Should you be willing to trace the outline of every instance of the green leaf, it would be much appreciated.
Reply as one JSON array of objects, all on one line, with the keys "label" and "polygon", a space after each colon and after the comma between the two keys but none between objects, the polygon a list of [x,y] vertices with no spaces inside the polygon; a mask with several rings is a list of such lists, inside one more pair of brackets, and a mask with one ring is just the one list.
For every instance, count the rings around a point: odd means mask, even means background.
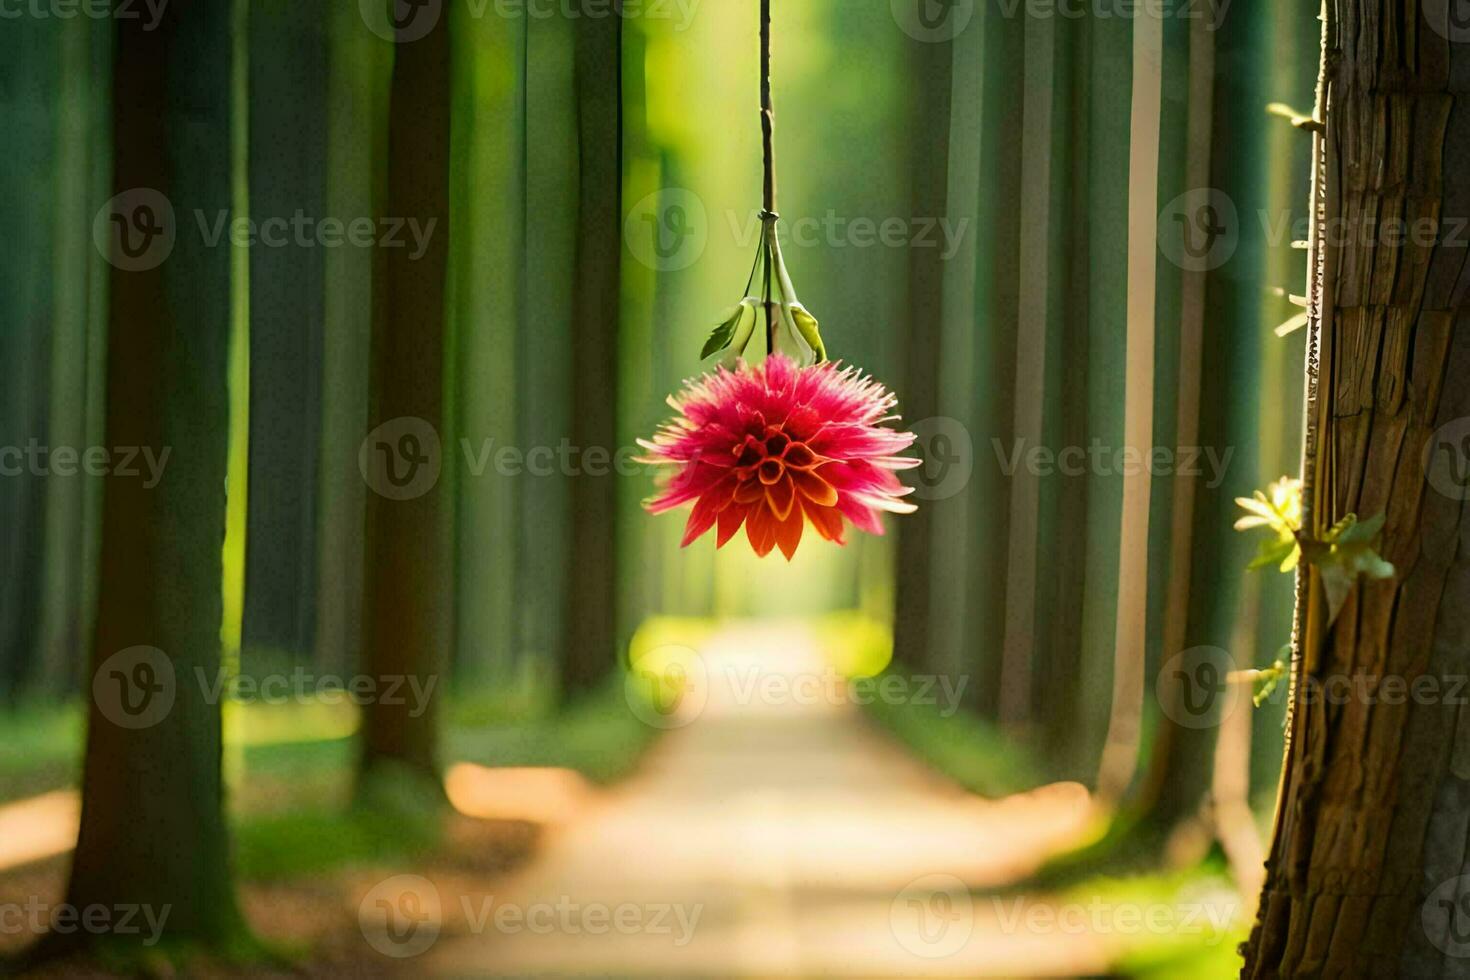
[{"label": "green leaf", "polygon": [[1287,673],[1287,666],[1285,655],[1289,653],[1289,645],[1282,649],[1274,663],[1269,667],[1256,671],[1254,680],[1257,686],[1252,698],[1254,706],[1258,708],[1269,699]]},{"label": "green leaf", "polygon": [[791,307],[791,313],[796,326],[802,337],[815,353],[816,362],[820,363],[827,360],[827,354],[819,332],[819,322],[805,307],[798,303],[793,303]]},{"label": "green leaf", "polygon": [[701,359],[707,358],[729,346],[734,337],[736,329],[745,306],[743,302],[727,312],[727,318],[713,329],[701,352]]},{"label": "green leaf", "polygon": [[726,367],[733,369],[738,361],[742,357],[753,336],[755,327],[759,319],[759,309],[750,298],[742,306],[742,312],[730,343],[726,349],[727,353],[723,361]]},{"label": "green leaf", "polygon": [[1260,540],[1257,555],[1248,566],[1248,570],[1257,570],[1280,566],[1292,557],[1298,546],[1294,539],[1283,539],[1279,537]]},{"label": "green leaf", "polygon": [[1329,623],[1335,621],[1352,589],[1362,575],[1377,580],[1392,579],[1396,573],[1394,566],[1380,556],[1374,547],[1387,517],[1383,513],[1361,522],[1351,513],[1335,524],[1310,560],[1319,567],[1329,611]]}]

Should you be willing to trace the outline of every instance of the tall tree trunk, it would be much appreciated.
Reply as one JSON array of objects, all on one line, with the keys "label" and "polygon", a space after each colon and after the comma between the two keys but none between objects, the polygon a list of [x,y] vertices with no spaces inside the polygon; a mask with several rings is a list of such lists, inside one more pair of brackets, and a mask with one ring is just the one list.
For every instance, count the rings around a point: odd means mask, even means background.
[{"label": "tall tree trunk", "polygon": [[[115,471],[104,483],[99,607],[93,645],[93,682],[82,791],[82,822],[67,895],[72,906],[140,904],[168,910],[167,937],[207,943],[223,942],[241,926],[229,877],[226,825],[222,804],[220,706],[208,697],[220,668],[222,575],[229,408],[227,362],[231,333],[231,250],[208,245],[194,226],[195,211],[213,215],[231,206],[231,12],[228,4],[172,3],[152,31],[139,19],[119,18],[113,80],[114,189],[124,196],[111,212],[126,229],[112,229],[111,307],[108,326],[106,445],[170,453],[158,485]],[[162,237],[145,229],[170,226],[170,204],[178,235],[171,254],[160,262]]]},{"label": "tall tree trunk", "polygon": [[[598,447],[611,454],[617,450],[618,344],[622,225],[622,99],[621,72],[622,16],[605,18],[583,18],[576,23],[574,64],[578,117],[579,180],[575,282],[573,288],[571,442],[584,453]],[[567,624],[562,636],[561,677],[564,696],[574,696],[596,685],[617,662],[618,478],[584,472],[571,480],[567,573]]]},{"label": "tall tree trunk", "polygon": [[47,417],[50,362],[47,339],[52,320],[53,296],[48,284],[52,267],[56,113],[60,22],[31,18],[8,22],[0,46],[0,112],[7,121],[6,141],[12,160],[0,175],[0,222],[12,235],[6,250],[12,264],[0,286],[0,450],[0,518],[8,530],[0,541],[0,700],[9,700],[29,683],[36,670],[41,635],[44,538],[48,482],[25,455],[29,442],[38,447],[48,444]]},{"label": "tall tree trunk", "polygon": [[[359,469],[358,455],[367,417],[376,248],[343,247],[325,250],[321,390],[322,407],[317,498],[315,644],[318,663],[323,671],[346,673],[355,670],[362,637],[363,525],[366,487]],[[327,17],[330,35],[326,111],[326,214],[344,219],[383,213],[388,95],[392,61],[392,44],[364,29],[358,8],[335,5]]]},{"label": "tall tree trunk", "polygon": [[[1460,309],[1466,248],[1459,229],[1470,215],[1470,110],[1463,73],[1451,67],[1470,56],[1462,24],[1449,21],[1443,4],[1387,5],[1371,0],[1328,3],[1318,117],[1325,121],[1316,180],[1304,522],[1318,536],[1345,514],[1388,515],[1380,551],[1398,570],[1394,581],[1359,582],[1334,622],[1328,622],[1319,571],[1304,567],[1283,788],[1257,923],[1246,950],[1245,976],[1462,976],[1470,973],[1466,932],[1467,779],[1460,686],[1470,663],[1470,564],[1462,491],[1426,471],[1426,459],[1464,452],[1452,428],[1470,414],[1470,330]],[[1404,697],[1371,696],[1385,677],[1421,693]],[[1438,220],[1439,238],[1430,242],[1421,228]],[[1392,233],[1386,222],[1406,221],[1408,234]],[[1351,692],[1344,698],[1321,697],[1334,686]]]},{"label": "tall tree trunk", "polygon": [[[300,240],[294,219],[299,213],[314,223],[325,219],[328,28],[326,7],[302,7],[279,0],[252,0],[250,21],[249,152],[250,209],[260,235],[250,252],[250,395],[248,519],[242,642],[246,648],[304,656],[312,650],[316,631],[317,484],[321,434],[325,253],[332,251],[311,240],[320,224],[303,225],[307,240]],[[347,222],[354,215],[332,215]]]},{"label": "tall tree trunk", "polygon": [[[954,42],[929,43],[916,40],[909,45],[912,62],[909,97],[913,117],[912,146],[922,149],[915,160],[909,201],[912,215],[937,217],[946,214],[949,159]],[[936,578],[946,574],[935,566],[934,541],[939,525],[931,507],[924,505],[897,526],[894,628],[896,660],[914,670],[963,670],[960,650],[945,651],[949,656],[938,657],[930,633]],[[935,249],[913,249],[909,260],[908,321],[902,353],[904,367],[903,414],[912,423],[938,416],[941,352],[944,318],[944,266]],[[937,453],[933,435],[927,444],[920,444],[921,453]],[[936,460],[928,460],[920,476],[936,468]]]},{"label": "tall tree trunk", "polygon": [[[449,237],[450,51],[448,17],[438,15],[427,34],[419,38],[423,17],[412,18],[399,39],[389,92],[387,216],[431,230],[421,256],[406,248],[387,248],[381,260],[383,301],[375,307],[372,347],[372,396],[365,464],[373,493],[368,497],[362,671],[381,681],[398,678],[437,688],[446,667],[451,612],[447,515],[449,491],[441,477],[445,408],[446,281]],[[413,697],[371,700],[364,713],[361,773],[368,780],[384,768],[407,772],[438,785],[437,752],[438,696],[432,692],[425,704]]]}]

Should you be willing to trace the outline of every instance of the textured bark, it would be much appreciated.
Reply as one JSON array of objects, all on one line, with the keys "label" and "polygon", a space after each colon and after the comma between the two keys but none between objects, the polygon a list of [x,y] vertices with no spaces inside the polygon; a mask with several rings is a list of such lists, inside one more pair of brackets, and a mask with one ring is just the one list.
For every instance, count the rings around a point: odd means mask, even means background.
[{"label": "textured bark", "polygon": [[[371,430],[397,419],[416,418],[442,435],[445,431],[445,304],[449,233],[450,51],[448,17],[440,17],[426,36],[397,45],[389,98],[387,215],[435,228],[422,255],[414,259],[406,248],[387,248],[382,263],[383,302],[376,307],[373,329]],[[395,500],[375,492],[368,497],[364,607],[363,672],[378,679],[415,678],[421,685],[440,684],[447,661],[451,607],[446,481],[440,479],[418,496]],[[364,712],[362,772],[369,776],[381,766],[403,769],[437,781],[438,696],[430,696],[424,706],[407,697],[371,701]]]},{"label": "textured bark", "polygon": [[[617,449],[617,385],[619,306],[622,239],[622,106],[621,69],[622,17],[578,20],[574,48],[579,176],[572,319],[571,443],[579,448],[604,447],[610,454]],[[561,644],[561,678],[564,696],[572,697],[595,686],[618,661],[617,589],[618,579],[617,480],[614,476],[584,473],[571,479],[567,572],[567,621]]]},{"label": "textured bark", "polygon": [[[1319,534],[1344,514],[1388,514],[1381,553],[1398,568],[1395,581],[1360,583],[1332,625],[1328,625],[1318,575],[1309,569],[1304,586],[1284,782],[1258,920],[1246,950],[1244,976],[1441,976],[1470,974],[1470,960],[1444,952],[1466,923],[1446,921],[1429,893],[1466,870],[1468,770],[1464,762],[1462,711],[1453,678],[1465,676],[1470,635],[1470,563],[1466,562],[1463,502],[1434,491],[1424,479],[1425,446],[1436,427],[1470,413],[1470,330],[1461,311],[1465,241],[1446,237],[1470,214],[1470,107],[1465,101],[1467,45],[1447,43],[1443,4],[1403,5],[1371,0],[1329,2],[1318,118],[1325,120],[1318,182],[1311,327],[1320,346],[1309,347],[1309,369],[1316,368],[1306,459],[1308,526]],[[1428,698],[1305,697],[1334,678],[1375,678],[1436,679],[1441,696]],[[1388,219],[1439,221],[1440,243],[1376,232]],[[1440,17],[1437,31],[1423,19]]]},{"label": "textured bark", "polygon": [[[99,607],[92,650],[98,695],[91,704],[82,789],[82,818],[67,900],[74,907],[129,904],[168,908],[167,937],[208,943],[225,941],[240,926],[227,867],[226,824],[222,805],[220,707],[206,696],[219,669],[229,405],[227,366],[230,337],[230,249],[210,247],[186,225],[197,208],[212,214],[230,204],[231,65],[230,10],[226,3],[171,3],[157,29],[147,30],[140,19],[118,19],[113,83],[114,189],[153,188],[168,197],[182,226],[171,256],[155,269],[112,272],[107,361],[106,444],[171,451],[162,481],[150,489],[136,476],[112,474],[104,486]],[[144,727],[123,726],[112,680],[141,677],[137,671],[104,672],[108,657],[140,644],[157,649],[154,678],[165,689],[170,675],[175,699],[166,714]],[[151,712],[159,695],[127,686],[120,699]]]}]

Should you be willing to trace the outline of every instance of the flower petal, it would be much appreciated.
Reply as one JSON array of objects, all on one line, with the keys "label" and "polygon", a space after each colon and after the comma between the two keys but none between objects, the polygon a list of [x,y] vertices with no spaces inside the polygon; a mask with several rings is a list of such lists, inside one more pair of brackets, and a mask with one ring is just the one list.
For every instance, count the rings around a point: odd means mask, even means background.
[{"label": "flower petal", "polygon": [[831,484],[812,471],[792,470],[791,475],[797,488],[803,495],[819,506],[828,507],[834,506],[838,500],[838,492]]},{"label": "flower petal", "polygon": [[789,562],[792,559],[801,540],[804,522],[800,509],[793,509],[788,515],[777,527],[777,542],[783,554]]},{"label": "flower petal", "polygon": [[805,515],[819,535],[826,540],[831,541],[840,545],[844,544],[844,525],[842,515],[836,508],[820,506],[808,498],[802,498],[801,505]]},{"label": "flower petal", "polygon": [[776,542],[778,522],[767,506],[763,504],[754,505],[750,510],[746,522],[747,538],[758,557],[765,557],[772,550]]},{"label": "flower petal", "polygon": [[786,521],[791,513],[795,502],[796,490],[791,475],[784,474],[780,480],[766,488],[766,497],[776,517],[782,521]]},{"label": "flower petal", "polygon": [[717,519],[717,549],[723,547],[738,531],[745,520],[749,509],[746,505],[733,503],[720,512]]},{"label": "flower petal", "polygon": [[686,525],[681,547],[686,547],[710,529],[714,524],[721,510],[721,501],[717,496],[705,495],[696,503]]}]

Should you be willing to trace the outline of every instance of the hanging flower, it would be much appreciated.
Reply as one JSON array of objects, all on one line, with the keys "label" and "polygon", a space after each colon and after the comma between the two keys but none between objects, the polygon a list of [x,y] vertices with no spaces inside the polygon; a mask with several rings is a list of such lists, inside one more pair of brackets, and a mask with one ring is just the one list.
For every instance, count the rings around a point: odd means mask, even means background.
[{"label": "hanging flower", "polygon": [[917,437],[881,425],[894,419],[895,397],[876,381],[830,362],[803,367],[778,351],[753,368],[741,362],[734,371],[723,367],[687,383],[682,393],[668,400],[679,415],[664,425],[651,441],[639,440],[648,453],[642,462],[674,466],[660,492],[644,504],[655,515],[693,502],[682,543],[684,547],[717,526],[717,547],[723,547],[744,525],[751,547],[762,558],[778,546],[789,561],[795,553],[808,522],[822,538],[844,545],[845,521],[870,534],[884,534],[879,512],[910,513],[916,508],[901,498],[912,491],[900,483],[893,471],[919,466],[920,460],[899,456]]}]

